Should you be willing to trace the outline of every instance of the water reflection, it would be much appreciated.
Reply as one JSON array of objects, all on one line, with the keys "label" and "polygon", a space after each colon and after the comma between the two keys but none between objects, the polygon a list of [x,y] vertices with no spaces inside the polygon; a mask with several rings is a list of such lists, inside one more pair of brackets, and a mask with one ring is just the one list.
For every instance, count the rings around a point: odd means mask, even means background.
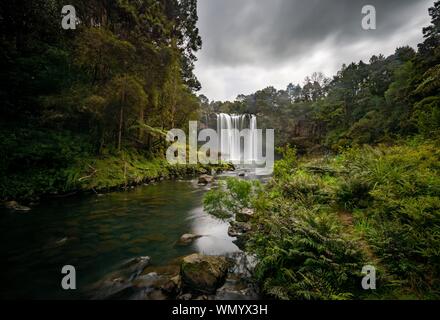
[{"label": "water reflection", "polygon": [[[207,215],[202,209],[202,195],[210,188],[198,186],[196,180],[190,181],[168,181],[123,192],[117,192],[99,196],[95,195],[52,200],[44,203],[25,214],[3,210],[0,214],[0,231],[4,239],[0,242],[1,258],[6,267],[3,274],[7,276],[1,287],[0,298],[86,298],[83,288],[95,282],[119,266],[122,261],[138,256],[150,256],[154,265],[165,265],[177,257],[196,252],[215,255],[239,251],[227,234],[228,224]],[[78,291],[61,291],[61,267],[67,264],[75,265],[77,272]],[[185,233],[205,235],[188,247],[176,246],[176,241]]]}]

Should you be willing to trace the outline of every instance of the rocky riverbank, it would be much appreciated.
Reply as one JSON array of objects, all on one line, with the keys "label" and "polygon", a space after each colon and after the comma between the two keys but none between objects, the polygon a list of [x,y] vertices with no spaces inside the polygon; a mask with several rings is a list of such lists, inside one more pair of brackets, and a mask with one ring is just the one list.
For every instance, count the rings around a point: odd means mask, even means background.
[{"label": "rocky riverbank", "polygon": [[255,265],[254,259],[242,252],[223,256],[209,256],[195,253],[175,260],[171,264],[164,266],[155,266],[149,257],[140,257],[132,259],[123,263],[118,270],[110,274],[90,288],[90,298],[95,299],[103,299],[110,300],[114,299],[145,300],[227,300],[231,299],[238,300],[259,299],[258,292],[251,279],[251,272]]},{"label": "rocky riverbank", "polygon": [[[148,257],[138,257],[125,262],[114,272],[110,274],[90,288],[90,298],[109,300],[115,299],[142,300],[250,300],[259,299],[259,290],[252,277],[257,259],[243,251],[223,255],[221,256],[214,256],[195,253],[178,258],[166,265],[157,265]],[[235,243],[240,248],[244,248],[248,233],[251,231],[252,227],[250,222],[254,215],[254,210],[245,207],[229,222],[228,235],[236,238]],[[204,235],[188,234],[182,235],[176,243],[177,246],[188,246]],[[215,181],[212,176],[201,176],[198,183],[202,185]]]}]

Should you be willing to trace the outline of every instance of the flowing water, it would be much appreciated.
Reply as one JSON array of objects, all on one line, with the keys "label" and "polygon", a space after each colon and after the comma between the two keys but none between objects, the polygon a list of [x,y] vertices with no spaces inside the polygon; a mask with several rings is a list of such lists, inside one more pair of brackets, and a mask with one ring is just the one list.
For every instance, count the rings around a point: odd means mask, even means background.
[{"label": "flowing water", "polygon": [[[86,288],[117,268],[128,259],[140,256],[150,256],[152,265],[165,265],[178,257],[196,252],[214,255],[219,255],[240,251],[227,234],[228,224],[211,217],[203,211],[202,198],[208,187],[199,186],[196,179],[184,181],[165,181],[153,185],[143,186],[127,191],[99,195],[77,196],[47,201],[35,207],[30,212],[17,212],[1,209],[0,218],[2,276],[0,297],[9,299],[22,298],[53,298],[58,299],[87,298]],[[65,291],[61,289],[61,270],[64,265],[76,266],[77,290]],[[176,241],[185,233],[205,235],[188,247],[176,246]]]},{"label": "flowing water", "polygon": [[259,159],[258,151],[259,142],[257,130],[257,119],[255,115],[246,114],[238,115],[221,113],[217,115],[217,131],[219,135],[219,149],[222,156],[222,160],[236,164],[252,164],[252,162]]}]

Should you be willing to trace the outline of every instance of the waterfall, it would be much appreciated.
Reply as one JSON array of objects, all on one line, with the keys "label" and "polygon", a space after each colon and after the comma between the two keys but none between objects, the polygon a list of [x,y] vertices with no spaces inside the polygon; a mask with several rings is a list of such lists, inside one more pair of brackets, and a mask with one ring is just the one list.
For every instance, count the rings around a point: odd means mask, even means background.
[{"label": "waterfall", "polygon": [[253,164],[258,158],[258,145],[257,122],[256,116],[248,114],[239,115],[222,113],[217,115],[217,132],[219,136],[219,152],[220,150],[222,160],[231,162],[235,164]]}]

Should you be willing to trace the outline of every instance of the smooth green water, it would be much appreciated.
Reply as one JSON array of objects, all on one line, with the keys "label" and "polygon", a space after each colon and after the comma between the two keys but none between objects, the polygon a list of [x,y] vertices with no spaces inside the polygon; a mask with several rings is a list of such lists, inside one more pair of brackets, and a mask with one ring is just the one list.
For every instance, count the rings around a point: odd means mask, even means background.
[{"label": "smooth green water", "polygon": [[[178,257],[195,252],[210,254],[223,254],[239,251],[227,233],[228,224],[215,219],[202,211],[202,196],[207,189],[197,185],[197,180],[189,181],[164,181],[158,184],[140,187],[128,191],[111,193],[100,196],[94,195],[56,199],[45,202],[35,207],[29,212],[17,212],[1,209],[0,215],[1,251],[2,270],[1,299],[27,298],[37,299],[44,298],[66,299],[75,298],[87,298],[86,288],[117,268],[122,263],[128,259],[140,256],[150,256],[152,265],[164,265]],[[77,290],[64,291],[61,287],[61,270],[64,265],[72,265],[76,267]],[[184,232],[205,235],[187,247],[175,246],[176,242]]]}]

